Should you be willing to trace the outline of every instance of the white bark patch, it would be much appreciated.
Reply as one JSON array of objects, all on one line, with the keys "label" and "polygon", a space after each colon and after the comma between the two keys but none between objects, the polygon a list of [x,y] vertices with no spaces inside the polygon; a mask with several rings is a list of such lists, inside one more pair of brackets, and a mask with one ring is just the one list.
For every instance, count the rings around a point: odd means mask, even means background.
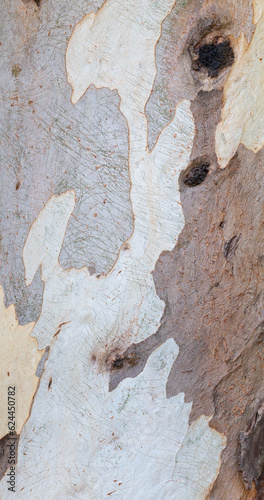
[{"label": "white bark patch", "polygon": [[[204,498],[219,466],[219,455],[223,446],[222,436],[210,428],[204,418],[188,428],[188,419],[192,404],[185,404],[183,393],[171,399],[166,398],[165,384],[172,364],[178,352],[175,342],[171,339],[151,355],[143,372],[134,379],[125,379],[112,393],[108,393],[108,376],[97,369],[96,362],[92,365],[87,358],[90,348],[86,328],[77,331],[69,327],[57,340],[51,352],[34,405],[31,417],[21,436],[18,461],[19,483],[25,488],[18,494],[18,498],[44,498],[48,489],[50,498],[106,499],[110,492],[112,497],[120,500],[132,498],[151,500],[155,498],[194,500]],[[32,470],[37,480],[32,481]],[[48,389],[51,378],[52,386]]]},{"label": "white bark patch", "polygon": [[[51,198],[31,228],[23,253],[28,284],[40,264],[45,285],[41,315],[33,331],[41,348],[50,345],[50,352],[34,403],[32,413],[21,434],[18,461],[19,485],[18,498],[46,498],[48,490],[50,498],[104,499],[108,497],[123,499],[181,498],[193,500],[205,497],[219,470],[225,437],[210,428],[206,419],[200,419],[188,429],[191,404],[184,403],[184,394],[166,399],[166,380],[179,350],[172,338],[152,353],[143,372],[137,378],[125,379],[112,393],[108,391],[108,359],[114,351],[122,352],[131,344],[145,339],[157,331],[164,309],[164,303],[157,297],[151,273],[161,251],[173,249],[184,223],[178,185],[179,173],[188,166],[194,135],[194,124],[189,102],[183,100],[176,108],[173,120],[163,129],[153,150],[147,149],[147,122],[144,110],[155,78],[155,49],[161,30],[161,23],[172,7],[173,1],[133,1],[130,5],[113,0],[108,0],[97,14],[86,16],[76,27],[70,40],[66,58],[68,78],[73,87],[72,102],[76,102],[91,84],[117,90],[121,99],[120,109],[128,121],[130,146],[129,165],[134,226],[132,235],[121,248],[116,263],[106,275],[90,276],[86,268],[64,270],[59,264],[58,257],[69,218],[74,206],[74,191]],[[180,467],[188,455],[191,469]],[[180,449],[183,457],[175,464],[175,457]],[[210,452],[205,454],[204,441]]]},{"label": "white bark patch", "polygon": [[[31,403],[38,385],[39,379],[35,374],[39,362],[44,352],[38,351],[36,339],[31,338],[30,335],[35,323],[30,323],[20,327],[16,318],[14,305],[4,308],[4,296],[2,288],[0,286],[0,330],[1,352],[0,377],[1,382],[0,389],[0,406],[1,410],[0,431],[0,439],[11,431],[8,428],[8,386],[16,386],[16,395],[14,419],[9,422],[16,421],[16,431],[19,435],[23,426],[29,415]],[[11,412],[13,408],[10,407]]]},{"label": "white bark patch", "polygon": [[215,471],[220,469],[220,461],[214,450],[221,446],[221,439],[219,433],[209,427],[210,418],[202,416],[189,426],[188,430],[182,445],[176,457],[176,464],[173,476],[176,486],[177,495],[170,497],[179,500],[193,499],[194,500],[205,499],[210,492],[212,486],[215,480]]},{"label": "white bark patch", "polygon": [[[25,279],[27,286],[31,283],[37,270],[40,265],[42,266],[42,278],[47,282],[59,266],[59,255],[64,237],[69,218],[74,208],[75,202],[74,198],[76,193],[72,190],[60,197],[53,196],[48,202],[40,213],[37,219],[34,223],[27,238],[23,251],[23,258],[25,269]],[[49,228],[53,228],[52,232]],[[30,251],[34,248],[34,252]]]},{"label": "white bark patch", "polygon": [[263,94],[264,72],[264,20],[263,7],[261,2],[256,2],[254,8],[254,21],[257,22],[254,34],[249,45],[242,41],[241,52],[231,70],[224,89],[224,106],[222,112],[222,119],[216,130],[216,151],[219,163],[221,168],[225,168],[236,152],[240,142],[247,148],[256,153],[264,146],[264,99]]},{"label": "white bark patch", "polygon": [[76,103],[92,83],[97,87],[107,87],[112,90],[117,89],[125,106],[130,103],[133,108],[134,99],[137,107],[144,108],[151,91],[156,71],[155,62],[155,47],[161,32],[161,23],[169,13],[174,4],[174,0],[147,0],[122,3],[117,0],[107,0],[97,14],[93,13],[87,15],[76,25],[68,45],[66,56],[66,63],[69,83],[73,86],[72,102]]}]

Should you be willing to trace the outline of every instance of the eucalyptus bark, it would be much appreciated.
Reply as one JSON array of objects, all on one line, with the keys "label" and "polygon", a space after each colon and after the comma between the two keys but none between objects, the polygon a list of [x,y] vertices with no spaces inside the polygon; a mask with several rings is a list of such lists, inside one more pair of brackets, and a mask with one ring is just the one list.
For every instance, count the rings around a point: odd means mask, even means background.
[{"label": "eucalyptus bark", "polygon": [[[1,73],[1,264],[0,275],[1,343],[0,498],[7,499],[16,491],[16,498],[48,498],[116,499],[235,500],[264,498],[263,293],[264,266],[263,239],[264,51],[263,47],[264,1],[160,0],[102,1],[4,0],[0,16],[2,64]],[[15,476],[15,491],[8,479],[11,472]],[[15,463],[9,459],[14,440]],[[15,413],[8,408],[15,395]]]}]

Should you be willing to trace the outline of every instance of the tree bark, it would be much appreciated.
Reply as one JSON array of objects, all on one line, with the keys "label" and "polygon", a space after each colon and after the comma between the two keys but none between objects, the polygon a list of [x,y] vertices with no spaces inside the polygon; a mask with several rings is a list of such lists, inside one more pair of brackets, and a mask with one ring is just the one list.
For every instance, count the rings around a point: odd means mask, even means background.
[{"label": "tree bark", "polygon": [[107,1],[3,0],[1,16],[2,87],[1,252],[1,343],[0,498],[7,499],[15,492],[17,498],[48,498],[114,499],[241,500],[264,498],[263,287],[264,269],[263,228],[264,62],[263,43],[264,1],[160,0]]}]

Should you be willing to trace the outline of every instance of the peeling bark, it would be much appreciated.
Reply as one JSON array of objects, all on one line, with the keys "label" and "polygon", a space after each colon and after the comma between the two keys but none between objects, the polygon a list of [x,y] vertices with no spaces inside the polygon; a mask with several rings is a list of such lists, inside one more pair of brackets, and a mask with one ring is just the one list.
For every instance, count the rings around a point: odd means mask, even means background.
[{"label": "peeling bark", "polygon": [[[17,389],[16,431],[19,436],[19,447],[14,466],[18,475],[17,498],[52,498],[129,498],[191,500],[254,500],[264,496],[263,413],[264,300],[263,289],[263,153],[264,138],[263,109],[263,1],[163,0],[87,2],[83,0],[58,6],[55,0],[19,0],[11,5],[4,0],[2,19],[14,30],[13,40],[3,22],[3,113],[4,167],[2,175],[1,258],[1,344],[3,348],[1,391],[0,497],[8,500],[8,413],[6,391],[10,379]],[[32,469],[37,480],[32,484]]]}]

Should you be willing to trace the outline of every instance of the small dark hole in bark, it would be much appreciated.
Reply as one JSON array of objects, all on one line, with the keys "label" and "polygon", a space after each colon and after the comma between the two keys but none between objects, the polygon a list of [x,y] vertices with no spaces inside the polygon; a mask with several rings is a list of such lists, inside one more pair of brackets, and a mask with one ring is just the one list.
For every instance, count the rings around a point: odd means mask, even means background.
[{"label": "small dark hole in bark", "polygon": [[52,376],[49,381],[48,388],[48,390],[50,390],[52,383]]},{"label": "small dark hole in bark", "polygon": [[18,190],[20,187],[21,183],[19,180],[16,184],[16,188],[14,189]]},{"label": "small dark hole in bark", "polygon": [[188,186],[189,187],[193,187],[198,185],[202,183],[205,179],[208,173],[210,165],[208,162],[202,162],[198,164],[195,162],[192,168],[190,168],[188,172],[185,175],[183,179],[184,184]]},{"label": "small dark hole in bark", "polygon": [[199,47],[199,57],[197,62],[198,70],[199,65],[204,67],[208,69],[208,76],[214,77],[218,76],[219,70],[232,65],[234,61],[234,53],[229,41],[229,40],[224,41],[219,43],[217,39],[212,43],[206,44]]},{"label": "small dark hole in bark", "polygon": [[114,370],[119,369],[117,370],[123,369],[125,370],[133,367],[137,365],[139,361],[139,356],[133,351],[129,352],[124,353],[126,354],[116,354],[116,356],[111,362],[111,370]]},{"label": "small dark hole in bark", "polygon": [[39,6],[40,8],[41,0],[24,0],[22,1],[26,4],[30,4],[31,3],[32,5],[32,2],[36,4],[38,8]]},{"label": "small dark hole in bark", "polygon": [[124,363],[124,359],[122,358],[117,358],[113,361],[112,366],[113,369],[118,369],[123,368]]}]

